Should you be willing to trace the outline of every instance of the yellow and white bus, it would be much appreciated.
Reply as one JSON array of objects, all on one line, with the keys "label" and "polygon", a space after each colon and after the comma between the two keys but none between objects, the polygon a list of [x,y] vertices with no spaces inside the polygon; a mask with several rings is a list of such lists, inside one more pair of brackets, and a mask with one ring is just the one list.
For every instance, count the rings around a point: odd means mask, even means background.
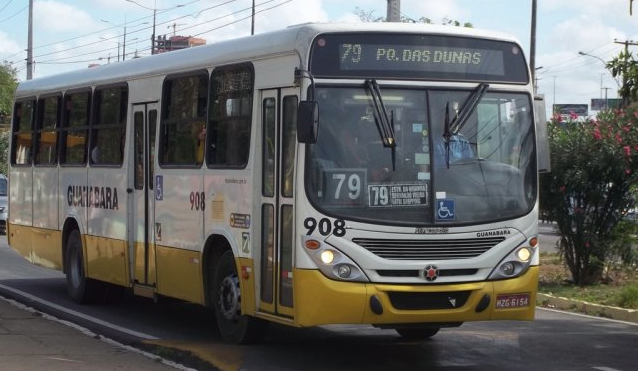
[{"label": "yellow and white bus", "polygon": [[21,82],[15,94],[10,160],[8,241],[12,247],[34,264],[65,271],[69,295],[80,304],[100,298],[109,284],[130,288],[133,293],[151,298],[173,297],[213,308],[223,339],[237,344],[256,340],[268,321],[301,327],[329,324],[365,324],[394,329],[402,336],[415,339],[431,337],[442,327],[457,326],[468,320],[533,320],[538,277],[537,214],[538,139],[544,125],[535,125],[533,85],[521,46],[511,37],[471,29],[411,24],[368,24],[305,24],[274,32]]}]

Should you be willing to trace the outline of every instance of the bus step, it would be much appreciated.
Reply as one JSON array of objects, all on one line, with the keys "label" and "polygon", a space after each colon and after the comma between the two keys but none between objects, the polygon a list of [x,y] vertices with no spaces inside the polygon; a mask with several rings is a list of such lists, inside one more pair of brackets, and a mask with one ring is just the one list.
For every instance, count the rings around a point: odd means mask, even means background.
[{"label": "bus step", "polygon": [[150,298],[155,300],[156,296],[155,287],[141,284],[134,284],[133,287],[133,291],[134,295]]}]

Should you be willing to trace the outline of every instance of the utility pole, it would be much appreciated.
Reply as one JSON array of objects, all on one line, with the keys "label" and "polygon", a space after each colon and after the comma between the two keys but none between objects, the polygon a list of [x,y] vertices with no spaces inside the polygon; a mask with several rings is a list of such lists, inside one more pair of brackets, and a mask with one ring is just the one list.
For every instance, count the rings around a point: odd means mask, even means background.
[{"label": "utility pole", "polygon": [[29,0],[29,4],[28,27],[28,37],[27,56],[27,60],[26,64],[27,64],[26,76],[27,80],[31,80],[33,71],[33,0]]},{"label": "utility pole", "polygon": [[[622,85],[621,90],[625,89],[626,87],[627,80],[626,71],[629,55],[628,49],[629,45],[636,46],[638,45],[638,43],[629,40],[621,41],[614,40],[614,43],[619,44],[624,44],[625,48],[624,57],[624,64],[625,68],[622,72]],[[623,97],[622,102],[622,106],[625,107],[629,105],[629,97]]]},{"label": "utility pole", "polygon": [[251,35],[254,35],[255,21],[255,0],[253,0],[252,3],[252,8],[251,25]]},{"label": "utility pole", "polygon": [[386,21],[389,22],[399,22],[401,21],[400,16],[400,0],[387,0],[387,16]]},{"label": "utility pole", "polygon": [[127,34],[126,27],[126,14],[124,17],[124,33],[123,37],[122,56],[122,60],[124,61],[126,58],[126,32]]},{"label": "utility pole", "polygon": [[157,10],[156,5],[156,0],[155,2],[153,12],[153,24],[151,40],[152,44],[151,53],[152,56],[153,54],[154,56],[156,47],[155,49],[156,27],[156,14]]},{"label": "utility pole", "polygon": [[532,75],[532,81],[534,81],[535,71],[535,64],[536,42],[536,24],[537,4],[537,0],[532,0],[531,21],[530,47],[530,68]]},{"label": "utility pole", "polygon": [[[555,106],[556,102],[556,77],[554,74],[553,79],[553,107]],[[553,110],[552,108],[552,111],[554,114]]]}]

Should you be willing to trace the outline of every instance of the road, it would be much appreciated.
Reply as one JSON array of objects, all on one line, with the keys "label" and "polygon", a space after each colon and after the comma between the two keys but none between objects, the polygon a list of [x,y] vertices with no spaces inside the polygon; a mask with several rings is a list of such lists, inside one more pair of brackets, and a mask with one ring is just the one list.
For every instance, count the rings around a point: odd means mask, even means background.
[{"label": "road", "polygon": [[558,251],[556,247],[559,237],[555,230],[553,225],[549,223],[539,223],[539,244],[541,248],[541,252],[546,252],[555,253]]},{"label": "road", "polygon": [[[330,326],[308,329],[296,329],[273,325],[263,343],[252,346],[235,346],[223,344],[216,332],[211,313],[201,307],[167,299],[154,303],[150,299],[136,298],[115,290],[105,304],[90,306],[79,306],[71,302],[65,293],[64,278],[61,273],[30,265],[9,248],[3,235],[0,239],[0,294],[12,297],[28,305],[83,326],[95,332],[134,346],[146,346],[153,344],[182,348],[204,356],[223,371],[362,370],[370,371],[393,370],[463,371],[484,370],[498,371],[523,370],[568,370],[629,371],[636,369],[634,353],[638,346],[638,326],[631,324],[541,309],[537,309],[537,319],[532,322],[497,322],[467,323],[458,328],[444,329],[431,340],[423,342],[405,342],[392,331],[376,329],[368,326]],[[200,370],[210,370],[206,365],[190,365]]]}]

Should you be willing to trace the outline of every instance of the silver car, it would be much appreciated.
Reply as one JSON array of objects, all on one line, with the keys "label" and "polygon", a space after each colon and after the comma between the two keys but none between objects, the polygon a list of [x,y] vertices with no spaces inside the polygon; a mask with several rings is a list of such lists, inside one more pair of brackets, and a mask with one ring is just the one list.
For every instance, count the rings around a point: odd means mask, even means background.
[{"label": "silver car", "polygon": [[0,173],[0,234],[6,234],[6,230],[8,214],[8,181],[6,176]]}]

